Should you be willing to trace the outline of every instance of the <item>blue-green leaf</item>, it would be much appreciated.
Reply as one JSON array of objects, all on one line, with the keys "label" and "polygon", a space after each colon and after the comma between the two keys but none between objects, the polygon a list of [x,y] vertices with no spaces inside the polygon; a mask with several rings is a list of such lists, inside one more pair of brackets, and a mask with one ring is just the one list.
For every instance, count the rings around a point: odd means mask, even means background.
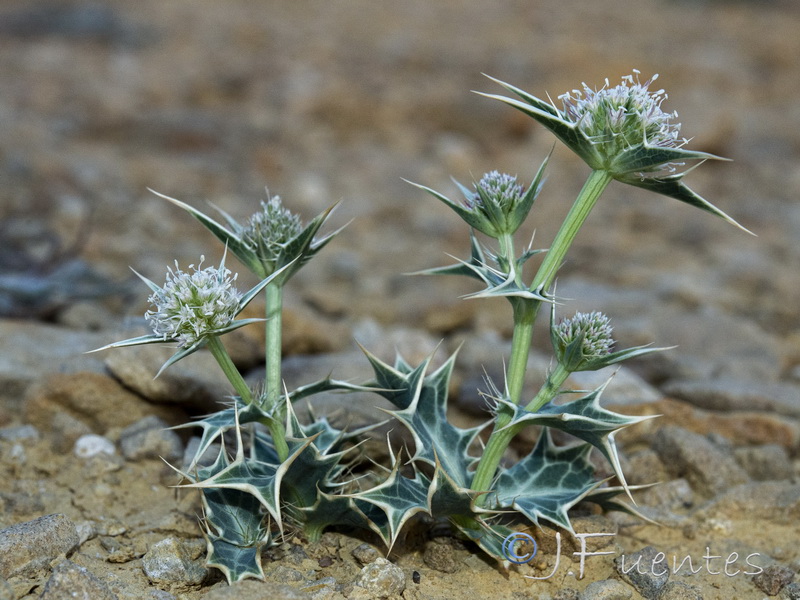
[{"label": "blue-green leaf", "polygon": [[585,444],[567,447],[555,447],[548,430],[544,430],[534,450],[512,467],[501,472],[494,488],[497,508],[514,508],[533,523],[539,525],[540,519],[544,519],[559,527],[572,531],[567,511],[600,483],[593,479],[594,468],[589,459],[591,445]]}]

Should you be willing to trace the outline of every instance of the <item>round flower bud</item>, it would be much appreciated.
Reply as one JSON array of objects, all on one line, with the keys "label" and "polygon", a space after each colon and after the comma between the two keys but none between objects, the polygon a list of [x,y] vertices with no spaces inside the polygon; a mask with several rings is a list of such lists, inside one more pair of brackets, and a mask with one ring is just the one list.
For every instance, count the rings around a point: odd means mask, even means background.
[{"label": "round flower bud", "polygon": [[514,176],[493,170],[485,174],[475,186],[478,195],[475,199],[475,204],[481,205],[483,198],[487,199],[497,205],[504,213],[514,209],[523,197],[524,189],[522,185],[518,183],[517,178]]},{"label": "round flower bud", "polygon": [[250,217],[241,234],[243,240],[257,256],[262,264],[273,264],[273,269],[281,256],[287,243],[296,237],[302,230],[301,218],[284,207],[279,196],[274,196],[266,202],[261,202],[261,210]]},{"label": "round flower bud", "polygon": [[552,330],[553,341],[559,362],[570,371],[577,371],[588,367],[591,363],[609,355],[614,344],[608,316],[596,311],[587,314],[578,312],[571,318],[562,319]]}]

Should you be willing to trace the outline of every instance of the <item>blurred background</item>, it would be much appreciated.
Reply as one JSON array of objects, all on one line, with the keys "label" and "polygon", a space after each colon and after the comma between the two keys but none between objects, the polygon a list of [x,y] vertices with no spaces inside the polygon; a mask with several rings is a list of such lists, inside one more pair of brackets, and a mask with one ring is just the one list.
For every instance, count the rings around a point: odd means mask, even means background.
[{"label": "blurred background", "polygon": [[[790,1],[594,0],[504,0],[492,3],[418,0],[278,1],[19,1],[0,1],[0,265],[5,314],[55,320],[71,326],[102,327],[106,318],[142,313],[147,291],[137,284],[132,295],[119,292],[132,267],[160,283],[167,265],[219,260],[222,248],[190,217],[147,191],[148,187],[206,210],[208,201],[244,219],[271,193],[308,219],[333,203],[339,203],[329,226],[351,225],[293,283],[290,302],[342,324],[366,317],[385,325],[413,325],[443,336],[456,331],[494,328],[508,334],[509,312],[504,302],[460,301],[455,296],[475,290],[470,281],[407,277],[404,273],[451,262],[446,254],[468,255],[467,227],[443,205],[404,182],[403,177],[456,196],[451,176],[466,183],[495,168],[529,181],[555,141],[551,134],[519,112],[473,93],[501,91],[482,72],[541,96],[555,97],[584,83],[597,88],[637,69],[669,92],[663,109],[677,111],[690,147],[734,159],[705,164],[685,178],[692,188],[759,235],[753,238],[709,215],[671,200],[613,183],[579,236],[561,276],[559,291],[574,292],[581,308],[603,308],[617,318],[623,340],[682,344],[691,355],[711,352],[764,363],[758,372],[771,380],[799,380],[800,248],[800,4]],[[584,163],[556,145],[545,188],[521,235],[546,248],[588,173]],[[102,309],[64,315],[72,300],[94,295],[116,297]],[[20,303],[25,273],[55,297],[40,306],[44,291]]]}]

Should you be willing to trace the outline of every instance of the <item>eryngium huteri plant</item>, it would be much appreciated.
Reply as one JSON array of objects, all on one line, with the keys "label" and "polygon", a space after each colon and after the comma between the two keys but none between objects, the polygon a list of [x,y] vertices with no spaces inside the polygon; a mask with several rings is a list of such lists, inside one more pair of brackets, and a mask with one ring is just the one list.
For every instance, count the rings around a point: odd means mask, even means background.
[{"label": "eryngium huteri plant", "polygon": [[[681,165],[717,157],[685,149],[673,114],[662,111],[663,91],[651,92],[635,72],[615,88],[585,89],[562,96],[563,109],[542,101],[510,85],[499,82],[523,100],[492,96],[535,117],[588,163],[590,175],[548,249],[534,249],[530,244],[517,251],[515,234],[529,216],[542,189],[548,156],[527,184],[516,176],[492,170],[470,186],[457,184],[464,199],[457,200],[415,183],[455,211],[470,228],[470,257],[453,265],[427,270],[424,274],[466,275],[483,286],[468,298],[505,298],[511,305],[514,329],[503,385],[487,379],[488,420],[482,426],[464,429],[448,422],[448,389],[457,354],[433,369],[431,356],[415,367],[399,356],[390,365],[364,350],[374,375],[360,385],[328,378],[290,391],[282,387],[280,361],[282,290],[293,274],[329,242],[333,234],[317,238],[330,208],[305,225],[275,197],[262,204],[261,209],[242,224],[223,212],[221,223],[183,202],[163,196],[195,217],[262,281],[243,295],[233,289],[234,276],[225,268],[169,272],[163,288],[149,281],[152,307],[146,314],[154,333],[108,346],[113,347],[166,341],[179,344],[165,368],[206,345],[212,352],[236,391],[226,408],[185,426],[199,428],[202,434],[194,457],[182,472],[190,487],[201,489],[209,565],[220,569],[230,582],[249,577],[263,578],[261,551],[288,530],[301,531],[313,541],[328,527],[372,529],[391,550],[406,524],[417,515],[449,521],[456,530],[506,565],[502,541],[519,526],[554,526],[573,532],[568,510],[580,502],[593,502],[608,510],[638,511],[618,497],[632,494],[620,466],[615,440],[616,432],[643,419],[610,412],[599,403],[608,382],[591,391],[573,392],[565,386],[571,372],[599,369],[659,350],[648,345],[616,350],[609,319],[597,311],[558,318],[555,278],[571,244],[604,189],[613,179],[678,199],[739,225],[682,183]],[[366,430],[347,432],[310,413],[299,419],[296,405],[317,393],[330,390],[375,392],[394,405],[389,417],[407,429],[413,442],[407,447],[391,448],[389,465],[377,465],[366,476],[354,477],[353,465],[362,459],[357,443]],[[261,319],[236,320],[237,314],[263,289],[266,296],[266,373],[264,383],[250,390],[217,338],[229,331]],[[543,304],[549,306],[553,365],[536,393],[523,389],[534,322]],[[516,434],[534,424],[543,431],[532,451],[511,465],[500,461]],[[599,452],[610,464],[616,481],[596,479],[590,452]],[[552,429],[570,434],[575,443],[557,446]],[[540,257],[531,281],[524,273]],[[219,447],[211,462],[203,458],[210,449]],[[483,443],[480,432],[491,432]]]}]

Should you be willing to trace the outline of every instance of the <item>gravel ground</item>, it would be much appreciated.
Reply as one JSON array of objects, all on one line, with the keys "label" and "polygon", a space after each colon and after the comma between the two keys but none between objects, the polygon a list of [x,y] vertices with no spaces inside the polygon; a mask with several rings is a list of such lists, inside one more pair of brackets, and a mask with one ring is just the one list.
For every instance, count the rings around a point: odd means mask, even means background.
[{"label": "gravel ground", "polygon": [[[794,300],[800,287],[800,103],[800,7],[794,2],[597,1],[405,2],[390,6],[365,0],[342,3],[293,2],[29,2],[6,0],[0,8],[0,312],[0,401],[0,598],[67,598],[80,591],[92,598],[334,598],[393,597],[433,599],[461,596],[563,600],[800,597],[797,584],[800,501],[800,307]],[[620,346],[652,342],[680,347],[619,372],[607,398],[630,414],[662,414],[618,436],[631,483],[663,482],[637,496],[642,511],[665,526],[658,527],[615,514],[580,517],[584,531],[615,531],[586,563],[584,578],[568,544],[557,559],[554,540],[535,564],[504,573],[471,548],[418,524],[384,564],[377,541],[332,532],[313,545],[298,537],[266,552],[268,583],[248,582],[231,590],[204,566],[196,496],[172,491],[173,473],[156,456],[180,458],[189,439],[161,431],[207,409],[228,391],[199,354],[153,387],[159,352],[105,356],[80,354],[117,338],[145,309],[146,289],[129,275],[129,266],[158,282],[168,265],[218,261],[222,252],[192,219],[146,190],[151,188],[202,208],[207,200],[238,217],[247,217],[270,192],[308,218],[338,201],[330,227],[349,226],[293,282],[287,296],[285,376],[295,386],[333,369],[351,378],[367,371],[352,339],[389,358],[396,347],[413,359],[463,343],[453,388],[455,418],[470,424],[480,418],[480,374],[500,372],[509,344],[509,314],[502,302],[457,300],[473,289],[464,281],[404,276],[469,252],[466,231],[455,215],[403,181],[403,177],[455,195],[451,176],[465,183],[494,168],[530,179],[554,140],[532,120],[469,91],[499,92],[483,72],[541,96],[616,80],[636,68],[670,92],[664,108],[678,111],[691,147],[734,159],[706,164],[686,177],[689,185],[758,235],[753,238],[698,210],[613,183],[580,233],[559,278],[559,291],[575,310],[603,310],[611,316]],[[522,232],[546,247],[587,174],[586,167],[563,148],[555,147],[545,188]],[[624,573],[636,558],[649,566],[660,551],[671,568],[690,555],[696,574]],[[234,345],[238,364],[253,367],[260,362],[258,335],[244,331]],[[530,386],[548,365],[546,327],[538,327]],[[353,400],[352,413],[373,419],[371,399]],[[335,410],[336,398],[320,398],[321,409]],[[21,292],[14,278],[22,273],[29,283]]]}]

